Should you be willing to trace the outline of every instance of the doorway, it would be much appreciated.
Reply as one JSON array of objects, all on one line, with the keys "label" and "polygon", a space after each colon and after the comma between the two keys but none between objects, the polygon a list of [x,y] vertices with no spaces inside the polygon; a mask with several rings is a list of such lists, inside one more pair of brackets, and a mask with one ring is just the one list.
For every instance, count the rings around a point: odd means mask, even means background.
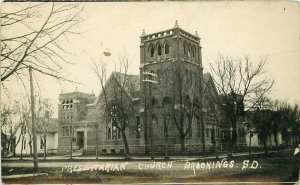
[{"label": "doorway", "polygon": [[84,146],[84,131],[78,131],[77,134],[77,145],[79,150],[83,148]]}]

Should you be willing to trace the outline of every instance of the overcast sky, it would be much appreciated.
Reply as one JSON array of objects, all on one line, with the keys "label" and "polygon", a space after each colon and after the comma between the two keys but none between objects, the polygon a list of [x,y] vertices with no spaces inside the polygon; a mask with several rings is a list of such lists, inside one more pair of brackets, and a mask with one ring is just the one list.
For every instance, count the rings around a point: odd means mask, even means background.
[{"label": "overcast sky", "polygon": [[[208,65],[219,54],[234,57],[242,57],[246,55],[255,61],[262,57],[267,57],[266,75],[275,79],[276,83],[271,95],[281,100],[287,100],[291,103],[300,103],[300,28],[300,5],[295,2],[260,2],[256,1],[244,2],[145,2],[139,3],[135,2],[125,3],[84,3],[84,11],[81,15],[82,21],[78,30],[84,32],[79,36],[73,36],[69,38],[69,42],[63,44],[74,54],[64,56],[75,65],[64,65],[65,73],[72,80],[80,82],[85,85],[76,85],[65,82],[58,83],[48,77],[38,77],[43,96],[57,103],[60,91],[69,92],[74,90],[78,86],[79,91],[98,94],[100,90],[99,84],[91,69],[92,63],[102,57],[103,49],[108,48],[112,53],[111,57],[104,59],[109,63],[117,59],[119,54],[125,51],[134,59],[129,73],[138,74],[139,70],[139,52],[140,36],[144,28],[147,34],[172,28],[177,20],[180,27],[193,34],[197,31],[201,39],[204,70],[209,71]],[[17,97],[24,93],[15,81],[11,81],[6,85],[14,92],[12,96]],[[2,8],[14,8],[7,3]]]}]

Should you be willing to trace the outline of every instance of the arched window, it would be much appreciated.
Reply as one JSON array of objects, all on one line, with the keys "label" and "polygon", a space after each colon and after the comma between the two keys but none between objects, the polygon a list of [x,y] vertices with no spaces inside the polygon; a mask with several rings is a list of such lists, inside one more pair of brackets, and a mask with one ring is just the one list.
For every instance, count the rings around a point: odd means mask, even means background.
[{"label": "arched window", "polygon": [[62,106],[63,109],[66,109],[65,102],[66,101],[63,101]]},{"label": "arched window", "polygon": [[70,100],[70,109],[74,108],[73,107],[73,100]]},{"label": "arched window", "polygon": [[191,101],[189,95],[186,95],[185,100],[186,105],[189,106],[191,105]]},{"label": "arched window", "polygon": [[187,52],[187,48],[185,47],[187,47],[185,41],[183,45],[184,47],[184,54],[188,53]]},{"label": "arched window", "polygon": [[167,43],[165,43],[164,48],[165,55],[169,54],[169,44]]},{"label": "arched window", "polygon": [[164,105],[171,104],[171,100],[170,97],[167,96],[163,98],[162,104]]},{"label": "arched window", "polygon": [[110,140],[111,138],[111,128],[109,126],[107,129],[107,139]]},{"label": "arched window", "polygon": [[120,122],[119,109],[117,105],[113,104],[110,110],[111,122],[109,129],[110,134],[108,134],[112,137],[109,139],[113,139],[115,140],[119,138],[119,131],[118,126]]},{"label": "arched window", "polygon": [[194,80],[193,75],[194,77],[194,72],[192,71],[191,70],[189,78],[190,80],[191,85],[194,85]]},{"label": "arched window", "polygon": [[151,44],[150,51],[150,56],[153,57],[154,57],[154,54],[155,50],[153,46]]},{"label": "arched window", "polygon": [[162,54],[162,49],[160,44],[159,43],[157,48],[158,54],[158,56],[161,56]]},{"label": "arched window", "polygon": [[190,84],[189,83],[188,73],[189,73],[187,69],[185,71],[185,77],[186,85]]},{"label": "arched window", "polygon": [[160,70],[157,70],[157,81],[159,85],[160,83],[161,80],[160,79],[161,77]]},{"label": "arched window", "polygon": [[192,57],[191,56],[191,47],[192,46],[188,45],[187,52],[188,58]]},{"label": "arched window", "polygon": [[195,49],[196,48],[192,47],[192,58],[195,58]]},{"label": "arched window", "polygon": [[152,97],[152,106],[155,107],[158,105],[158,102],[156,98],[154,97]]}]

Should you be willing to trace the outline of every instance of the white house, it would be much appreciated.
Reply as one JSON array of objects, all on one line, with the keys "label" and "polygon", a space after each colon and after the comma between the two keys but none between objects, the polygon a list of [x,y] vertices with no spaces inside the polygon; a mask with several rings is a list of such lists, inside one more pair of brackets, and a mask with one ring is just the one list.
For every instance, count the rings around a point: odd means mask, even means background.
[{"label": "white house", "polygon": [[[251,140],[251,146],[254,147],[263,147],[263,142],[260,141],[257,133],[253,133]],[[275,135],[271,134],[267,137],[267,145],[268,147],[272,146],[276,146],[275,139],[274,140],[274,136]],[[283,142],[282,139],[282,136],[280,132],[277,133],[277,139],[279,147]],[[250,143],[250,133],[247,133],[246,136],[246,141],[248,147]]]},{"label": "white house", "polygon": [[[46,136],[46,149],[48,154],[50,154],[57,153],[58,141],[58,124],[57,119],[50,119],[49,122],[49,126],[47,127]],[[15,153],[20,156],[21,152],[25,156],[30,154],[30,141],[32,141],[32,133],[31,129],[32,129],[31,125],[28,125],[30,126],[25,128],[30,129],[30,131],[26,130],[27,129],[23,130],[24,132],[23,137],[21,136],[19,141],[17,144]],[[37,151],[40,155],[44,153],[44,144],[45,142],[42,134],[38,132],[37,133]],[[22,127],[20,126],[17,131],[16,136],[19,137],[22,131]],[[32,150],[33,152],[33,142],[31,142]]]}]

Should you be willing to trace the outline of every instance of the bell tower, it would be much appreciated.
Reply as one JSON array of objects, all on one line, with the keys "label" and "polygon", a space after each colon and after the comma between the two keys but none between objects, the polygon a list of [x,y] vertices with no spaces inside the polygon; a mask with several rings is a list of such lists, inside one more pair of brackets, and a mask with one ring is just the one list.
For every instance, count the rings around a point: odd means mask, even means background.
[{"label": "bell tower", "polygon": [[172,68],[176,65],[180,66],[180,69],[184,74],[185,81],[187,84],[194,85],[197,83],[201,83],[203,75],[202,58],[201,53],[200,38],[198,35],[197,30],[194,35],[180,28],[176,20],[174,27],[170,29],[150,34],[146,34],[144,29],[141,36],[140,53],[140,65],[141,87],[141,92],[145,93],[145,87],[143,83],[145,79],[150,77],[144,74],[153,73],[157,76],[156,81],[159,83],[153,87],[153,95],[157,95],[156,91],[160,88],[164,88],[172,83],[171,78]]},{"label": "bell tower", "polygon": [[[163,103],[172,99],[172,106],[183,104],[178,100],[183,96],[185,100],[192,102],[196,100],[200,107],[202,103],[202,90],[203,72],[200,39],[197,32],[192,34],[180,28],[176,20],[174,27],[170,29],[150,34],[146,34],[145,30],[142,31],[140,49],[140,72],[141,96],[141,117],[144,117],[145,129],[145,136],[146,152],[148,144],[148,152],[149,150],[149,143],[152,142],[148,135],[158,138],[160,137],[155,130],[155,127],[152,119],[161,120]],[[150,126],[154,127],[154,131],[151,132]],[[180,96],[177,92],[181,92]]]}]

